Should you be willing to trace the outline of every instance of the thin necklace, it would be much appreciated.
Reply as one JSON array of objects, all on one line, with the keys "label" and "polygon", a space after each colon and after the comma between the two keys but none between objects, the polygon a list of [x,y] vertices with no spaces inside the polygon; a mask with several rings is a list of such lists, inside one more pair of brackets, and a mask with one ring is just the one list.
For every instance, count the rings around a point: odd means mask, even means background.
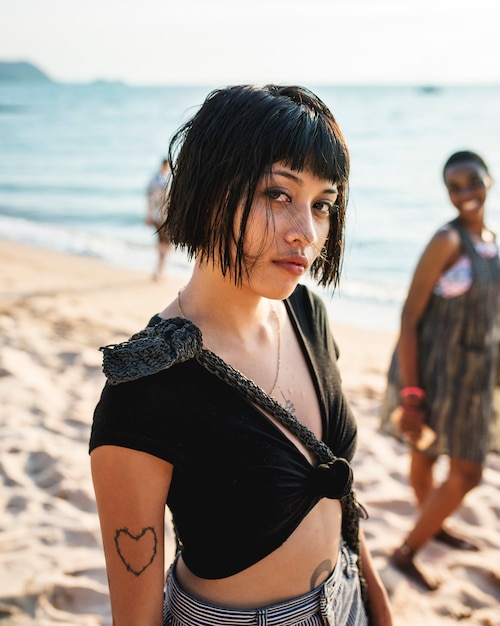
[{"label": "thin necklace", "polygon": [[[272,306],[272,310],[276,320],[278,332],[278,348],[277,365],[276,376],[271,391],[266,395],[272,396],[277,386],[278,381],[280,373],[281,355],[281,324],[279,316],[274,306]],[[182,290],[179,290],[177,296],[177,305],[180,313],[182,317],[187,318],[182,308],[180,299]]]},{"label": "thin necklace", "polygon": [[277,386],[278,381],[280,373],[281,353],[281,324],[279,316],[274,306],[272,306],[272,310],[274,315],[276,319],[278,331],[278,349],[277,364],[277,368],[275,380],[272,388],[268,395],[272,396]]},{"label": "thin necklace", "polygon": [[177,296],[177,305],[182,317],[186,318],[186,316],[183,311],[181,305],[180,297],[181,295],[181,291],[183,290],[179,290]]}]

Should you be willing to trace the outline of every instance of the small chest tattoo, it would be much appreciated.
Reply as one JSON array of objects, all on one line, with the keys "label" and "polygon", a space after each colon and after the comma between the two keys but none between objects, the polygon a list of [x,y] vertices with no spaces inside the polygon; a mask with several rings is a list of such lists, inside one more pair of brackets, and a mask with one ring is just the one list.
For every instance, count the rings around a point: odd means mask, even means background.
[{"label": "small chest tattoo", "polygon": [[294,415],[296,415],[296,411],[294,403],[284,395],[282,391],[280,390],[281,395],[283,399],[282,403],[285,409],[290,413]]}]

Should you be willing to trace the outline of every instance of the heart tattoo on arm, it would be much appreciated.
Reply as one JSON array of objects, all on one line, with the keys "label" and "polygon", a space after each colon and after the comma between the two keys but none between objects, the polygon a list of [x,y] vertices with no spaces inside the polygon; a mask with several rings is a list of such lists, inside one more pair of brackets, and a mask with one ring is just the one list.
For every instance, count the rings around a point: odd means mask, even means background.
[{"label": "heart tattoo on arm", "polygon": [[114,539],[117,552],[126,569],[137,577],[141,575],[153,562],[157,553],[157,549],[158,541],[156,533],[153,527],[145,527],[139,534],[135,535],[130,532],[127,528],[118,529],[115,534]]}]

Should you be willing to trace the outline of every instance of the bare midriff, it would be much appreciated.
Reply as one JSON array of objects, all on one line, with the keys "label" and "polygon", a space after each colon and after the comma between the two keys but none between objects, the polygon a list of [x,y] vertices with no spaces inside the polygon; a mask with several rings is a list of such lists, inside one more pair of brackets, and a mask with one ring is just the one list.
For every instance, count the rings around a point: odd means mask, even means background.
[{"label": "bare midriff", "polygon": [[307,593],[318,586],[328,578],[335,566],[338,557],[341,529],[341,506],[339,501],[323,498],[306,517],[283,545],[254,565],[232,576],[221,579],[203,579],[196,576],[187,568],[181,557],[177,562],[176,576],[182,588],[188,593],[201,601],[223,607],[245,609],[259,608],[291,599]]}]

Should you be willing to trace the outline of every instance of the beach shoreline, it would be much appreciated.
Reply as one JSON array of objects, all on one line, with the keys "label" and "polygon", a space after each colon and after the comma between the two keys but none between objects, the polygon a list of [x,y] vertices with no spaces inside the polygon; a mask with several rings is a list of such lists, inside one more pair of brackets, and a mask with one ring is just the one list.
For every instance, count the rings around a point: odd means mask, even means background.
[{"label": "beach shoreline", "polygon": [[[184,284],[185,279],[171,273],[162,284],[154,283],[147,272],[119,268],[94,258],[61,253],[9,241],[0,241],[0,407],[0,500],[2,507],[0,522],[0,619],[5,626],[60,625],[111,626],[104,561],[89,469],[88,444],[92,413],[104,383],[99,346],[122,341],[145,326],[152,315],[162,310]],[[358,421],[359,443],[354,465],[358,496],[371,515],[362,523],[377,566],[390,593],[394,607],[397,625],[450,624],[464,618],[470,626],[500,626],[500,511],[497,504],[500,485],[500,455],[489,455],[482,484],[468,496],[461,510],[452,520],[459,530],[482,545],[480,553],[457,552],[432,542],[422,553],[422,559],[443,578],[443,586],[432,595],[418,588],[391,567],[387,557],[411,526],[416,511],[407,481],[407,458],[405,446],[378,431],[378,415],[388,364],[397,336],[397,332],[339,324],[332,315],[332,329],[340,351],[339,365],[345,392]]]}]

